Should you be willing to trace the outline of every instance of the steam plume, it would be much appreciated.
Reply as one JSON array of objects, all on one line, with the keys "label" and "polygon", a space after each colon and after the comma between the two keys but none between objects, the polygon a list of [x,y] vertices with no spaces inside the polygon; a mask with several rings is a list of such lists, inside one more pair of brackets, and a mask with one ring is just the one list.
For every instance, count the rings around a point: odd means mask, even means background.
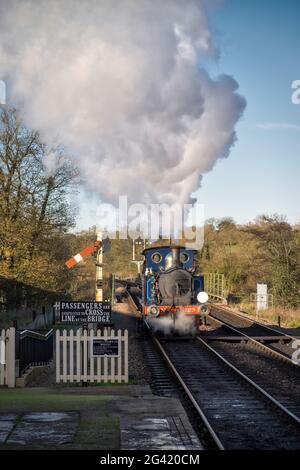
[{"label": "steam plume", "polygon": [[196,334],[195,318],[193,316],[185,315],[183,311],[182,313],[176,316],[175,323],[172,316],[163,316],[156,318],[148,318],[147,320],[152,329],[152,331],[158,333],[162,333],[166,335],[171,335],[175,333],[179,335],[191,335]]},{"label": "steam plume", "polygon": [[218,158],[226,157],[235,140],[234,127],[245,106],[245,100],[236,93],[237,84],[231,77],[223,75],[213,80],[201,65],[203,59],[217,54],[213,44],[203,3],[197,0],[33,0],[0,0],[0,76],[9,82],[10,102],[18,106],[21,102],[25,121],[28,125],[38,129],[47,142],[60,140],[73,154],[87,188],[98,193],[105,202],[115,203],[118,194],[127,194],[131,201],[181,203],[187,202],[191,193],[198,188],[203,174],[211,170]]}]

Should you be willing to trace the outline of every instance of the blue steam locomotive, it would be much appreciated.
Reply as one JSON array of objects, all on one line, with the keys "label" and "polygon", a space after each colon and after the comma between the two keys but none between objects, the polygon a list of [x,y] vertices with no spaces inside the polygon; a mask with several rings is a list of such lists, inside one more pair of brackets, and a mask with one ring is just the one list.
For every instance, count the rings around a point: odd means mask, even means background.
[{"label": "blue steam locomotive", "polygon": [[175,329],[182,330],[198,329],[202,322],[203,316],[209,313],[208,295],[204,290],[204,276],[196,274],[195,262],[196,250],[188,249],[181,246],[163,246],[148,248],[143,251],[144,260],[142,274],[142,314],[145,321],[157,330],[163,330],[170,329],[172,333]]}]

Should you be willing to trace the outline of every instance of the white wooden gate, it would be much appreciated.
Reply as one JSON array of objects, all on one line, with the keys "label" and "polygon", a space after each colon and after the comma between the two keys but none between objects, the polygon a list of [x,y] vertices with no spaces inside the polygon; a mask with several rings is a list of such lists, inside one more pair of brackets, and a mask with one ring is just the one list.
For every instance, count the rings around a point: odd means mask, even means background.
[{"label": "white wooden gate", "polygon": [[15,328],[10,328],[6,330],[0,330],[0,386],[6,385],[10,388],[15,388]]},{"label": "white wooden gate", "polygon": [[[118,382],[128,382],[128,330],[118,331],[111,330],[109,333],[107,329],[102,330],[85,330],[79,329],[75,332],[71,330],[56,331],[56,382],[111,382],[111,383]],[[110,340],[113,339],[118,339],[118,356],[92,357],[92,344],[94,339]]]}]

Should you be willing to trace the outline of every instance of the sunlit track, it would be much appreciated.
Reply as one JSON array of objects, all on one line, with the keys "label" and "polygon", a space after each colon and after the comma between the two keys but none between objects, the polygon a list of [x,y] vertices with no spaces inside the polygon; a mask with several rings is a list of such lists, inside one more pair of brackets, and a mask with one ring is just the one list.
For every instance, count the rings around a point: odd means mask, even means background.
[{"label": "sunlit track", "polygon": [[[292,336],[276,330],[271,327],[264,325],[240,315],[226,307],[222,307],[218,305],[214,304],[212,310],[209,315],[217,325],[222,326],[236,336],[240,336],[255,347],[284,362],[297,367],[299,365],[294,362],[291,356],[293,351],[290,347],[288,352],[276,350],[274,344],[266,343],[264,341],[276,337],[276,341],[282,341],[286,343],[289,343],[297,339]],[[130,302],[137,311],[141,309],[140,298],[134,290],[137,286],[132,282],[126,284]],[[227,315],[225,319],[219,317],[221,316],[217,312]],[[247,333],[243,330],[247,327]]]},{"label": "sunlit track", "polygon": [[[273,329],[272,328],[235,314],[230,310],[215,305],[209,315],[217,325],[221,326],[238,336],[239,335],[256,347],[287,363],[291,364],[297,367],[298,365],[292,359],[290,354],[276,350],[271,344],[261,342],[265,339],[275,337],[280,341],[290,342],[295,340],[296,338]],[[243,330],[247,327],[247,333]]]},{"label": "sunlit track", "polygon": [[216,447],[220,450],[224,450],[224,447],[221,441],[211,425],[205,414],[201,408],[186,384],[173,364],[161,343],[157,338],[153,338],[153,340],[160,351],[163,357],[175,378],[180,384],[187,398],[205,426],[210,436]]},{"label": "sunlit track", "polygon": [[231,449],[275,449],[279,448],[296,449],[300,448],[300,419],[279,402],[230,363],[200,338],[196,341],[174,342],[163,339],[154,338],[153,340],[173,375],[201,417],[218,448]]},{"label": "sunlit track", "polygon": [[279,408],[285,413],[289,415],[294,421],[300,425],[300,418],[290,411],[287,407],[282,404],[270,394],[248,377],[240,370],[231,363],[212,347],[204,341],[201,337],[197,337],[197,340],[203,343],[227,365],[238,374],[245,380],[254,387],[263,395],[269,400],[273,402],[273,404]]},{"label": "sunlit track", "polygon": [[250,325],[258,325],[258,326],[270,331],[273,335],[282,336],[283,339],[289,340],[293,341],[297,339],[296,337],[283,332],[278,329],[264,323],[261,323],[254,319],[250,318],[245,315],[238,312],[237,312],[229,307],[225,306],[221,306],[217,304],[213,304],[214,308],[220,311],[227,312],[236,317],[242,319],[240,320],[246,322]]},{"label": "sunlit track", "polygon": [[[176,396],[181,395],[187,410],[192,410],[192,419],[196,416],[196,428],[199,428],[199,435],[209,436],[205,448],[232,449],[300,449],[300,419],[297,415],[297,409],[289,406],[288,400],[282,400],[283,396],[274,396],[275,389],[265,388],[265,384],[257,381],[257,377],[245,371],[242,365],[235,362],[209,344],[207,340],[203,340],[201,335],[195,340],[184,340],[180,338],[156,337],[148,338],[147,343],[154,345],[159,355],[154,359],[154,352],[148,354],[150,363],[153,363],[153,378],[155,385],[154,389],[165,396]],[[272,360],[271,356],[275,356],[291,364],[289,358],[263,344],[236,328],[214,318],[212,320],[226,330],[227,335],[236,336],[239,343],[242,336],[249,343],[254,341],[256,346],[264,350],[264,356]],[[140,305],[140,301],[134,286],[127,284],[128,300],[137,311]],[[176,381],[171,384],[159,361],[160,356]],[[269,337],[273,336],[275,332],[269,329]],[[268,334],[264,331],[264,337]],[[178,383],[178,392],[176,387]]]}]

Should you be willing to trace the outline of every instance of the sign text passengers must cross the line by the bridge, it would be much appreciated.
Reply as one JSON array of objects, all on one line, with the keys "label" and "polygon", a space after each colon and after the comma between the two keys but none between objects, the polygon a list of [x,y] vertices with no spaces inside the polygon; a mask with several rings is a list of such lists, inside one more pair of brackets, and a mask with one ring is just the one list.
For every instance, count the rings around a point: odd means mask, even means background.
[{"label": "sign text passengers must cross the line by the bridge", "polygon": [[60,301],[59,303],[60,321],[63,323],[68,323],[72,324],[81,323],[94,323],[109,324],[111,321],[111,306],[110,302],[82,301]]}]

